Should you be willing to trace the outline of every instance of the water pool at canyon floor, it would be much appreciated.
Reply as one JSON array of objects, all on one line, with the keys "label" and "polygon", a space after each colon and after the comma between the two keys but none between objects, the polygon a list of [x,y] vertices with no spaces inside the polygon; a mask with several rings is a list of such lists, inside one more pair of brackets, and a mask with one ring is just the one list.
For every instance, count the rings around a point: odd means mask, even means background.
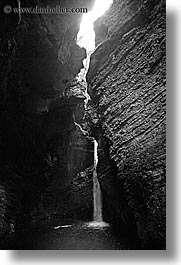
[{"label": "water pool at canyon floor", "polygon": [[53,221],[50,223],[40,223],[27,228],[28,229],[23,229],[12,239],[11,246],[8,246],[9,249],[20,250],[47,250],[45,249],[54,250],[105,250],[138,249],[138,243],[136,239],[124,237],[122,239],[115,234],[111,226],[104,222],[73,222],[70,220],[66,221],[58,223],[58,221]]}]

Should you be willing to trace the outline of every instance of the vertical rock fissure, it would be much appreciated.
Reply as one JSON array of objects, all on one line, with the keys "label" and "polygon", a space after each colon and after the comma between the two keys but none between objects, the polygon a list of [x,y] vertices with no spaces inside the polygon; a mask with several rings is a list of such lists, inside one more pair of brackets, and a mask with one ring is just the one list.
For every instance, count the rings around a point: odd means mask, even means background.
[{"label": "vertical rock fissure", "polygon": [[[87,105],[88,101],[92,99],[91,98],[87,90],[87,84],[86,75],[89,69],[90,61],[90,57],[95,48],[95,32],[93,26],[94,21],[102,14],[100,14],[96,13],[98,12],[98,8],[101,2],[99,1],[95,1],[95,5],[92,11],[88,14],[83,16],[83,18],[77,37],[77,44],[80,46],[85,48],[87,53],[87,57],[84,61],[84,67],[80,72],[78,75],[78,78],[86,82],[86,89],[85,93],[86,97],[85,104],[85,111],[86,113]],[[94,137],[90,137],[88,132],[87,131],[87,136],[94,144],[94,156],[93,177],[93,221],[96,222],[102,222],[103,224],[102,207],[102,195],[99,182],[98,179],[97,173],[98,155],[98,143]],[[106,11],[109,7],[112,2],[110,0],[106,2],[105,10],[102,13]],[[79,128],[84,134],[85,136],[85,130],[82,129],[81,125],[76,123],[74,119],[74,124],[79,127]],[[86,29],[85,25],[87,25]]]},{"label": "vertical rock fissure", "polygon": [[[102,211],[102,196],[100,186],[98,179],[97,173],[98,155],[98,143],[95,138],[91,136],[90,138],[89,133],[89,132],[84,130],[81,125],[76,122],[74,118],[74,124],[80,129],[83,134],[87,136],[88,139],[94,143],[94,156],[93,175],[93,221],[96,222],[103,222]],[[89,68],[90,57],[91,53],[88,53],[87,57],[84,62],[84,65],[85,67],[82,72],[79,73],[79,78],[82,78],[86,83],[86,75]],[[86,110],[86,106],[89,100],[91,100],[91,99],[86,89],[85,112]]]}]

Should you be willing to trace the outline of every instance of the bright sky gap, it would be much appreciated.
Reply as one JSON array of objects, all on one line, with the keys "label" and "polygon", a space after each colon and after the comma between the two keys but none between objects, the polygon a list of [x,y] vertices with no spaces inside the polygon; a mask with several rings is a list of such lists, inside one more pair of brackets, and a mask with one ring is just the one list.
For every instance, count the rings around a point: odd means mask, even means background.
[{"label": "bright sky gap", "polygon": [[89,53],[93,51],[95,47],[95,34],[93,24],[96,20],[108,10],[111,5],[113,1],[114,0],[96,0],[93,8],[89,13],[85,13],[83,16],[80,26],[80,28],[79,32],[77,36],[77,43],[80,47],[84,47],[87,51],[87,53]]}]

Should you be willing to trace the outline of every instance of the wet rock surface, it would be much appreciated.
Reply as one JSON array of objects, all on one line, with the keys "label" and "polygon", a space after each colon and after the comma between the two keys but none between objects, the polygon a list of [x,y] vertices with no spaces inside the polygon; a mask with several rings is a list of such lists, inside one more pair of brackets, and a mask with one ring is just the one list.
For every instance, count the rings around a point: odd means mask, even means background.
[{"label": "wet rock surface", "polygon": [[[89,93],[92,99],[87,114],[92,131],[100,145],[99,168],[99,176],[102,189],[105,194],[113,192],[109,188],[111,179],[118,183],[117,192],[123,194],[134,216],[137,226],[139,235],[145,248],[165,248],[165,154],[166,150],[165,141],[166,94],[165,89],[166,80],[165,59],[165,1],[115,1],[110,10],[101,18],[95,24],[97,39],[102,35],[101,23],[109,28],[106,38],[99,45],[91,56],[91,62],[87,77],[89,85]],[[121,211],[117,204],[122,204],[121,198],[114,200],[114,207],[117,215],[124,218],[124,206]],[[105,152],[115,166],[117,172],[105,166]],[[107,144],[109,147],[107,153]]]}]

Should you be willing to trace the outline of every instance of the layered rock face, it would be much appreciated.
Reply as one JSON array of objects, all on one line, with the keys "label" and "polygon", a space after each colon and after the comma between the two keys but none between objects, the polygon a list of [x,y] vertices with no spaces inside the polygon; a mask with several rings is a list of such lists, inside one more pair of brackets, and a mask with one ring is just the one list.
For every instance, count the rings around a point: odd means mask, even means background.
[{"label": "layered rock face", "polygon": [[[143,248],[156,249],[165,248],[165,156],[166,149],[165,144],[165,130],[166,94],[165,89],[166,83],[165,56],[165,1],[156,0],[148,1],[124,0],[115,0],[110,10],[102,17],[96,21],[95,26],[97,48],[91,56],[91,62],[87,77],[91,99],[87,113],[91,132],[96,138],[99,143],[99,157],[98,172],[102,190],[105,198],[113,198],[107,200],[114,217],[127,222],[132,218],[126,211],[133,213]],[[113,191],[110,187],[114,181],[114,197]]]},{"label": "layered rock face", "polygon": [[[82,61],[86,56],[85,48],[80,48],[76,43],[76,38],[83,13],[47,14],[24,14],[6,13],[2,10],[7,4],[17,8],[17,3],[21,2],[21,7],[35,7],[40,1],[1,1],[1,42],[0,53],[2,70],[0,76],[1,81],[0,96],[0,123],[1,127],[0,132],[1,157],[0,162],[0,237],[13,232],[17,222],[22,222],[24,217],[30,216],[32,211],[35,212],[40,202],[45,208],[45,215],[47,210],[45,206],[50,204],[47,198],[52,196],[56,189],[71,186],[76,182],[78,173],[86,174],[86,169],[93,165],[92,144],[76,124],[83,120],[86,84],[76,77],[83,65]],[[77,7],[90,9],[94,1],[54,1],[42,1],[42,6],[54,7],[57,5],[70,8]],[[58,211],[59,207],[52,207],[52,211],[63,215],[62,211]],[[86,193],[85,184],[82,192],[80,184],[80,194]],[[87,181],[87,190],[93,190]],[[91,205],[92,197],[85,203]]]}]

